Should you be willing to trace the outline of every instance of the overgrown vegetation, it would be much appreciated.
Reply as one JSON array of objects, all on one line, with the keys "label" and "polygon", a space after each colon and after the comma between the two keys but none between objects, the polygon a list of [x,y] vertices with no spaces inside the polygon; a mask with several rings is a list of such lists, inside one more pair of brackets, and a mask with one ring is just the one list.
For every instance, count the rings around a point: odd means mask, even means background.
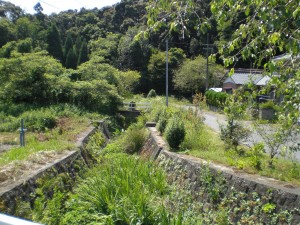
[{"label": "overgrown vegetation", "polygon": [[[125,150],[121,143],[123,138],[131,138],[130,134],[124,132],[120,136],[110,143],[97,154],[99,164],[81,174],[81,178],[76,181],[76,187],[72,188],[75,183],[66,173],[53,177],[46,177],[38,182],[39,186],[36,192],[32,210],[27,202],[19,202],[24,208],[16,213],[34,221],[49,224],[91,224],[95,223],[116,225],[121,224],[156,224],[166,225],[175,224],[179,225],[198,224],[231,224],[240,221],[247,223],[253,222],[259,224],[268,221],[269,224],[289,224],[295,212],[277,210],[275,205],[272,201],[272,192],[262,198],[255,191],[250,197],[232,187],[230,194],[225,195],[226,190],[224,181],[220,175],[212,174],[208,166],[202,166],[202,172],[199,178],[201,185],[198,192],[194,192],[189,189],[189,184],[182,181],[180,177],[185,175],[180,166],[176,167],[168,176],[172,181],[172,175],[179,181],[172,184],[167,183],[167,174],[154,163],[140,158],[136,155],[129,155],[124,153]],[[94,142],[99,138],[97,133],[92,139],[92,143],[86,146],[88,150],[93,150],[96,146],[101,147],[102,143]],[[173,161],[162,161],[162,166],[166,169]],[[202,198],[199,202],[198,196]]]},{"label": "overgrown vegetation", "polygon": [[184,125],[182,121],[180,121],[179,117],[175,116],[171,117],[167,124],[165,131],[165,133],[166,139],[171,148],[175,150],[179,148],[180,144],[183,142],[185,135],[185,130]]},{"label": "overgrown vegetation", "polygon": [[[258,143],[252,148],[242,145],[242,142],[247,140],[249,134],[249,130],[244,128],[241,124],[241,121],[236,118],[243,118],[245,111],[234,101],[234,97],[232,95],[231,98],[227,99],[229,105],[225,109],[225,111],[228,116],[228,123],[223,129],[224,129],[222,141],[220,135],[214,132],[204,125],[200,111],[196,108],[190,108],[188,111],[181,108],[169,106],[167,109],[163,104],[164,99],[160,98],[154,99],[152,111],[146,115],[148,121],[157,121],[157,129],[160,130],[162,122],[161,118],[165,118],[165,121],[169,121],[170,115],[176,115],[184,125],[185,129],[185,136],[177,151],[186,154],[192,155],[213,162],[231,166],[249,173],[256,173],[264,176],[271,177],[281,180],[299,184],[299,178],[300,164],[292,160],[281,158],[274,158],[272,167],[269,166],[270,160],[269,153],[266,153],[264,144]],[[232,120],[232,127],[229,123]]]},{"label": "overgrown vegetation", "polygon": [[[76,186],[73,190],[74,182],[67,174],[63,174],[53,177],[45,177],[38,182],[39,187],[36,192],[32,210],[26,202],[22,202],[22,205],[26,206],[23,211],[17,211],[17,215],[22,216],[35,221],[48,224],[89,224],[93,223],[108,224],[163,224],[168,225],[173,223],[180,224],[190,224],[196,222],[196,217],[190,217],[190,207],[192,204],[185,199],[187,205],[175,200],[180,196],[172,187],[167,184],[166,174],[153,163],[144,159],[140,159],[138,156],[125,154],[126,147],[121,145],[123,138],[129,140],[132,136],[129,131],[124,133],[114,141],[110,143],[103,149],[95,155],[99,164],[80,176],[82,177],[77,182]],[[102,146],[102,142],[97,142],[99,135],[96,133],[86,147],[88,151],[95,152],[94,149],[98,149]],[[135,125],[132,129],[138,128]]]},{"label": "overgrown vegetation", "polygon": [[228,94],[224,92],[218,92],[211,90],[209,90],[205,92],[206,102],[209,105],[221,108],[222,109],[224,108],[226,100],[228,96]]},{"label": "overgrown vegetation", "polygon": [[[293,160],[287,161],[275,157],[290,155],[299,150],[298,146],[282,146],[298,133],[300,129],[297,125],[299,116],[299,29],[299,7],[297,1],[271,1],[261,0],[253,1],[231,0],[205,1],[123,0],[113,7],[98,9],[74,11],[70,10],[49,16],[44,14],[40,2],[35,6],[36,14],[28,15],[18,7],[8,2],[0,1],[0,131],[15,132],[19,127],[20,119],[25,119],[25,125],[28,130],[25,148],[15,148],[1,154],[0,165],[6,165],[12,161],[26,159],[38,152],[49,150],[59,151],[72,148],[77,134],[85,128],[89,118],[99,118],[98,113],[115,115],[124,98],[130,98],[133,92],[155,95],[164,93],[166,68],[165,39],[169,39],[169,93],[191,97],[195,92],[204,90],[206,81],[210,85],[219,83],[223,74],[222,67],[210,61],[209,80],[204,80],[205,55],[209,54],[210,46],[212,51],[219,50],[215,61],[219,63],[221,57],[225,66],[263,67],[272,79],[265,89],[250,93],[253,101],[259,94],[266,94],[273,85],[275,96],[284,96],[279,108],[269,104],[261,107],[277,108],[276,126],[258,123],[257,129],[265,139],[264,144],[257,144],[250,149],[240,145],[248,134],[237,119],[245,111],[247,95],[228,97],[223,93],[218,94],[207,91],[206,103],[223,108],[226,97],[229,103],[225,109],[229,122],[222,130],[222,137],[228,145],[225,152],[224,143],[215,134],[204,126],[198,112],[188,111],[173,108],[163,109],[158,107],[145,117],[158,123],[158,128],[173,149],[214,161],[231,165],[243,170],[299,183],[300,165]],[[110,224],[126,221],[138,224],[139,220],[155,224],[160,218],[163,224],[195,224],[194,217],[179,211],[170,217],[169,210],[161,206],[160,217],[157,221],[155,209],[145,207],[140,195],[132,196],[139,198],[134,205],[122,196],[117,198],[128,208],[128,212],[121,212],[114,200],[119,191],[115,191],[103,209],[107,215],[100,216],[98,211],[86,209],[79,220],[83,219]],[[102,150],[98,148],[97,139],[90,147],[96,162],[103,160],[99,155],[104,154],[109,162],[111,154],[123,150],[129,153],[138,152],[145,138],[146,134],[140,125],[132,125],[121,116],[116,118],[109,124],[118,128],[114,135],[120,134],[122,128],[127,129],[126,135],[117,142]],[[67,197],[61,190],[55,190],[53,200],[42,199],[38,212],[38,219],[50,224],[59,224]],[[208,223],[212,221],[226,224],[231,207],[221,209]],[[274,204],[267,202],[261,208],[266,214],[274,212]],[[16,143],[11,134],[5,133],[6,137],[3,141],[7,143]],[[246,211],[245,222],[251,222],[250,212],[256,217],[262,214]],[[272,57],[282,53],[287,54],[284,60],[274,61]],[[140,202],[144,211],[132,214],[133,210]],[[150,199],[162,197],[148,190]],[[164,105],[157,98],[153,100],[155,106]],[[219,192],[213,189],[211,193],[214,200]],[[207,43],[207,52],[204,52],[203,43]],[[194,100],[201,99],[201,95],[196,95]],[[70,110],[61,109],[67,104]],[[118,158],[119,163],[127,160]],[[126,215],[132,215],[131,222]],[[149,29],[144,32],[146,23]],[[77,218],[75,213],[70,220]],[[74,203],[77,211],[81,209]],[[99,143],[104,140],[99,136]],[[34,158],[38,162],[39,155]],[[107,166],[106,170],[114,170]],[[78,127],[74,128],[75,120]],[[50,218],[52,211],[55,215]]]},{"label": "overgrown vegetation", "polygon": [[[3,110],[0,120],[0,128],[1,132],[5,131],[9,133],[10,140],[6,139],[6,142],[10,141],[14,144],[10,150],[1,154],[0,161],[0,166],[3,166],[14,161],[22,161],[27,160],[40,161],[34,158],[44,158],[37,155],[40,152],[61,152],[64,150],[70,150],[75,148],[75,143],[78,135],[82,132],[87,129],[90,119],[101,119],[100,115],[93,114],[74,106],[66,104],[59,105],[41,108],[37,108],[31,107],[30,110],[22,105],[10,107],[6,105],[1,105]],[[27,130],[25,134],[25,147],[16,146],[19,142],[19,134],[18,130],[20,127],[20,120],[24,118],[24,125]]]}]

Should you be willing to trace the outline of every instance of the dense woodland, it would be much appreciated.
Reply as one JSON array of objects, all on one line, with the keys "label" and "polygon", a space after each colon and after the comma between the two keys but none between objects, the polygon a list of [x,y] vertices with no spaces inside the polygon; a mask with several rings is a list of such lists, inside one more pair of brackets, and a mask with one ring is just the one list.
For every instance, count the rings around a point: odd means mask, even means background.
[{"label": "dense woodland", "polygon": [[[299,39],[300,11],[297,1],[291,1],[287,4],[283,1],[275,0],[271,2],[263,0],[255,2],[247,2],[230,0],[214,1],[204,0],[195,2],[191,0],[181,1],[163,1],[123,0],[113,6],[89,10],[83,8],[79,11],[70,10],[57,14],[45,15],[40,2],[33,6],[36,12],[34,15],[24,13],[20,8],[8,2],[0,1],[0,106],[4,109],[9,105],[40,106],[62,103],[70,103],[89,110],[109,114],[115,112],[124,99],[133,94],[147,94],[152,88],[159,94],[165,93],[166,60],[166,40],[168,40],[169,84],[169,91],[172,95],[190,97],[196,93],[205,92],[206,80],[206,56],[213,55],[209,59],[208,87],[219,87],[225,75],[224,67],[263,68],[272,79],[268,86],[276,87],[276,96],[284,96],[286,101],[281,102],[282,108],[282,121],[289,126],[296,123],[299,116],[298,104],[299,86],[299,68],[297,60],[275,63],[271,58],[285,52],[296,58],[300,51]],[[256,95],[269,93],[267,88],[247,97],[250,102]]]},{"label": "dense woodland", "polygon": [[[148,35],[138,35],[143,31],[147,30],[148,15],[146,9],[147,1],[139,0],[123,0],[114,6],[97,9],[87,10],[83,8],[79,11],[71,10],[49,15],[44,14],[40,2],[33,6],[36,12],[34,15],[24,13],[22,9],[8,2],[0,1],[0,101],[5,104],[28,103],[35,105],[46,105],[56,103],[72,103],[93,110],[100,110],[104,112],[113,112],[122,99],[133,92],[147,94],[149,90],[154,89],[159,94],[163,94],[165,87],[165,72],[166,49],[165,39],[169,38],[169,62],[170,90],[171,94],[187,96],[189,97],[196,92],[205,90],[206,61],[205,57],[206,51],[203,44],[207,42],[212,43],[225,38],[223,31],[217,32],[216,23],[212,20],[210,29],[203,31],[196,31],[182,37],[181,31],[170,31],[166,25],[149,31]],[[210,61],[210,86],[218,86],[224,75],[223,67]],[[199,6],[204,18],[211,17],[208,1],[203,6]],[[208,54],[216,52],[216,48],[212,48]],[[230,34],[226,31],[226,36]]]}]

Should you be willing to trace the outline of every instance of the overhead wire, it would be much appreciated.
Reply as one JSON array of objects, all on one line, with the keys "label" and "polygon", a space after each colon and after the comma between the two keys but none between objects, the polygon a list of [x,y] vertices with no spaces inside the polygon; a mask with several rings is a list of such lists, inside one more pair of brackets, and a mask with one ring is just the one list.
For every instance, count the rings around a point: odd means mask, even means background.
[{"label": "overhead wire", "polygon": [[39,1],[51,7],[56,8],[56,9],[61,10],[61,9],[48,3],[43,0],[41,0]]}]

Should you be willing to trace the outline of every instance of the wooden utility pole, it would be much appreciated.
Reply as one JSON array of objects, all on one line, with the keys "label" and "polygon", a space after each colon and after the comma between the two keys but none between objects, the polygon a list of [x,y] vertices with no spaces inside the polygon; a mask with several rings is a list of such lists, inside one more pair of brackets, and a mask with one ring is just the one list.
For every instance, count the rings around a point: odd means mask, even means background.
[{"label": "wooden utility pole", "polygon": [[209,36],[207,33],[207,43],[205,44],[201,44],[207,47],[203,48],[206,50],[206,74],[205,89],[207,92],[209,85],[209,58],[208,60],[209,56],[209,51],[213,50],[212,45],[213,47],[213,44],[209,44]]}]

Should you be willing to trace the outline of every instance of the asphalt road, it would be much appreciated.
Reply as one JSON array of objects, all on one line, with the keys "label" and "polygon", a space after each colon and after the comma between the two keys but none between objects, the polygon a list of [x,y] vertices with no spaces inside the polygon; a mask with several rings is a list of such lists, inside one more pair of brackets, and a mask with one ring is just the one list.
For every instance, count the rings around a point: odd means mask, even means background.
[{"label": "asphalt road", "polygon": [[[226,123],[226,116],[221,114],[208,111],[199,111],[199,116],[203,116],[204,118],[204,123],[215,131],[219,133],[220,131],[220,125],[225,125]],[[252,131],[248,139],[243,141],[243,144],[249,146],[253,146],[255,143],[264,142],[263,138],[255,131],[250,121],[243,121],[242,123],[244,127],[245,127]],[[293,153],[293,155],[289,157],[287,157],[291,160],[295,160],[299,162],[300,162],[300,151]],[[288,146],[293,146],[298,143],[300,143],[300,135],[298,135],[294,140],[287,143]],[[195,106],[187,106],[184,108],[191,108],[196,109]]]}]

